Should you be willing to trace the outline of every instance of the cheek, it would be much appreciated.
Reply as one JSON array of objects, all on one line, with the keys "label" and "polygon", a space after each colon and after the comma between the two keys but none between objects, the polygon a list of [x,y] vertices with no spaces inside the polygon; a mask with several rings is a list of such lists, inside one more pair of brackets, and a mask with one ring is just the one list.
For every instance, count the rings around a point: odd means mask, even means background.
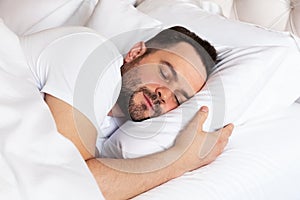
[{"label": "cheek", "polygon": [[176,108],[177,107],[178,107],[177,103],[175,101],[171,100],[169,101],[165,104],[162,105],[161,108],[163,112],[164,113],[168,112]]},{"label": "cheek", "polygon": [[135,92],[133,96],[132,95],[132,100],[133,100],[135,104],[139,104],[143,103],[144,97],[143,98],[143,93],[141,92]]},{"label": "cheek", "polygon": [[169,85],[158,76],[153,75],[149,74],[150,75],[144,75],[140,77],[141,79],[142,86],[147,87],[150,91],[155,92],[157,88],[161,87],[165,87],[169,89],[171,89]]},{"label": "cheek", "polygon": [[145,67],[140,69],[142,70],[140,71],[139,75],[141,79],[143,84],[147,84],[152,83],[161,84],[163,81],[158,72],[158,68],[157,70],[154,66],[152,66],[148,68]]}]

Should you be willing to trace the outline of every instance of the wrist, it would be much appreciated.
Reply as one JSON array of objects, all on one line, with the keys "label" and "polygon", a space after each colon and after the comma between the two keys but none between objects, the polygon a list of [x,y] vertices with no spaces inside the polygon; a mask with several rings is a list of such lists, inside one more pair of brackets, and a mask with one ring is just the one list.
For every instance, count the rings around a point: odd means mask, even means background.
[{"label": "wrist", "polygon": [[171,171],[173,172],[174,178],[178,177],[182,175],[188,171],[189,171],[187,163],[184,162],[183,157],[183,153],[182,149],[178,148],[175,146],[174,146],[169,149],[168,150],[172,156],[173,157],[173,161],[170,165],[169,167],[171,167]]}]

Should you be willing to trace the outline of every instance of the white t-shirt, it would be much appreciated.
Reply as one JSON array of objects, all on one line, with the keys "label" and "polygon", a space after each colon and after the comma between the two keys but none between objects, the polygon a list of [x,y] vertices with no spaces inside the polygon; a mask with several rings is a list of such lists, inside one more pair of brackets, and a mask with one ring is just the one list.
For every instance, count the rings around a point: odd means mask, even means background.
[{"label": "white t-shirt", "polygon": [[47,93],[60,99],[71,105],[87,116],[98,130],[98,134],[101,133],[100,127],[105,117],[117,100],[121,86],[121,80],[120,67],[123,61],[123,57],[112,43],[92,30],[84,27],[63,27],[45,31],[21,38],[20,42],[37,87],[43,93]]},{"label": "white t-shirt", "polygon": [[116,117],[106,116],[101,125],[100,130],[101,134],[98,134],[96,145],[100,157],[105,153],[103,147],[104,143],[120,126],[126,122],[126,119],[121,117],[120,118]]}]

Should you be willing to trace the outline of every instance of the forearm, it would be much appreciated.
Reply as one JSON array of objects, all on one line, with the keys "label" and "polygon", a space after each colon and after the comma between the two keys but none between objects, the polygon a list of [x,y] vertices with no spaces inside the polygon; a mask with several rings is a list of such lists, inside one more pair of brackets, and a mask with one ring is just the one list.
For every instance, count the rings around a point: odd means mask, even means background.
[{"label": "forearm", "polygon": [[[180,176],[185,172],[198,168],[213,161],[223,150],[233,129],[232,125],[226,127],[217,132],[209,133],[203,132],[202,127],[207,115],[208,110],[202,107],[177,138],[173,147],[163,152],[151,155],[146,157],[134,159],[93,159],[96,139],[96,129],[86,117],[70,105],[59,99],[50,95],[46,95],[45,99],[51,111],[56,123],[59,132],[74,143],[87,163],[98,183],[100,188],[107,199],[127,199],[137,195],[176,177]],[[211,137],[213,142],[209,143],[208,147],[203,148],[203,144],[208,143],[204,141],[211,141]]]},{"label": "forearm", "polygon": [[171,149],[161,153],[142,158],[132,159],[92,159],[87,161],[88,166],[96,179],[99,186],[106,199],[127,199],[135,196],[181,175],[186,171],[178,158],[178,153],[176,153],[174,149]]}]

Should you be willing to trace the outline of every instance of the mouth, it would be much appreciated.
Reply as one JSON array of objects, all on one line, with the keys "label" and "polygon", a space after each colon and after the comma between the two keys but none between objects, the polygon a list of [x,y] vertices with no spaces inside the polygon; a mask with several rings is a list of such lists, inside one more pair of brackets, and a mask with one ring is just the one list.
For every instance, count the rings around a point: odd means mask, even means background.
[{"label": "mouth", "polygon": [[144,93],[143,94],[143,95],[145,99],[145,101],[147,105],[147,107],[153,110],[153,104],[150,98]]}]

